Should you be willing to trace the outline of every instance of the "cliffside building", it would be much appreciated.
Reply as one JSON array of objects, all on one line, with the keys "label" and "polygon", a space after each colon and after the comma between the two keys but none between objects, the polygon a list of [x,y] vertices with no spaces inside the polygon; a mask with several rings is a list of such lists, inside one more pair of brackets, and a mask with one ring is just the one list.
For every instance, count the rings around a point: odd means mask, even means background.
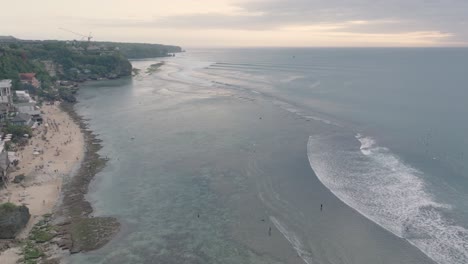
[{"label": "cliffside building", "polygon": [[12,81],[8,79],[4,80],[0,80],[0,103],[4,103],[11,104],[12,102],[12,92],[11,94]]}]

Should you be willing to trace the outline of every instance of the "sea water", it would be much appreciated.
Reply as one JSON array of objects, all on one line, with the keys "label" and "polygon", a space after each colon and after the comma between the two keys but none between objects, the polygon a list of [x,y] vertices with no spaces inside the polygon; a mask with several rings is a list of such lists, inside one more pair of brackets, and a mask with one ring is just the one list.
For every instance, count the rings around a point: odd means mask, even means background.
[{"label": "sea water", "polygon": [[144,69],[162,59],[134,61],[134,67],[143,69],[140,75],[130,79],[88,84],[81,89],[77,109],[103,141],[103,154],[112,159],[92,184],[89,197],[98,215],[115,215],[123,224],[122,231],[107,247],[93,253],[78,255],[71,260],[78,263],[426,263],[455,264],[468,262],[468,172],[467,165],[468,105],[468,49],[285,49],[244,49],[194,50],[167,59],[158,72],[151,74]]}]

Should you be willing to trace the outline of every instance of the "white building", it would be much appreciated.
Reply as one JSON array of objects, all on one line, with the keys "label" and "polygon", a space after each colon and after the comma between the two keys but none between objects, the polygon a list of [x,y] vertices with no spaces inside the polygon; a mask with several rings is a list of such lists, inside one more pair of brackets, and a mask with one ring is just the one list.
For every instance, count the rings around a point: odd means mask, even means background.
[{"label": "white building", "polygon": [[19,101],[24,102],[35,103],[35,101],[33,100],[28,92],[29,91],[18,90],[16,91],[15,92],[16,96],[18,97]]},{"label": "white building", "polygon": [[11,91],[12,81],[8,79],[4,80],[0,80],[0,103],[12,103],[12,95]]}]

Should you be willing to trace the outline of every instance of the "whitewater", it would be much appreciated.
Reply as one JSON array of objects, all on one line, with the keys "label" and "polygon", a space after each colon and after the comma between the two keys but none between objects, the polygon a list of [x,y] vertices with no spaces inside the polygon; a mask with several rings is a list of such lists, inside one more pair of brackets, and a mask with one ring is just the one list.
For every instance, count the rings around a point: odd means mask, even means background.
[{"label": "whitewater", "polygon": [[361,145],[357,148],[351,148],[345,149],[335,143],[337,139],[332,137],[344,135],[310,136],[308,144],[308,155],[311,166],[322,183],[341,200],[365,216],[401,238],[406,239],[438,263],[445,264],[468,263],[468,230],[455,224],[449,219],[444,216],[444,212],[453,209],[450,205],[436,202],[433,196],[426,191],[426,184],[421,178],[422,172],[406,164],[387,148],[379,146],[374,139],[358,134],[355,137]]}]

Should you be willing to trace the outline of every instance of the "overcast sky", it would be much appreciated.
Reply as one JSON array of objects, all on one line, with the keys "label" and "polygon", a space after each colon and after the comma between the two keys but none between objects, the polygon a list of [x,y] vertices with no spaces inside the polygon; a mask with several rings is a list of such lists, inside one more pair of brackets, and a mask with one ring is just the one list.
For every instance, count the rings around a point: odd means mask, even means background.
[{"label": "overcast sky", "polygon": [[96,40],[127,41],[172,44],[189,47],[256,46],[451,46],[468,46],[468,0],[195,0],[12,0],[0,0],[0,35],[10,35],[26,39],[80,39],[80,37],[59,29],[64,28],[87,35],[90,31]]}]

